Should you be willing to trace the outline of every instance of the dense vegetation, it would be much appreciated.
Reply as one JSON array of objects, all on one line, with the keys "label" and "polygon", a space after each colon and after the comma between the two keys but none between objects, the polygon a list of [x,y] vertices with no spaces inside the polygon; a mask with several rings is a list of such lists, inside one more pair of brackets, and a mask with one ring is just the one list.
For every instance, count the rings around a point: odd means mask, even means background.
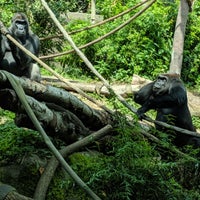
[{"label": "dense vegetation", "polygon": [[[199,182],[198,178],[200,171],[198,161],[186,156],[180,156],[169,143],[170,139],[164,133],[155,133],[163,141],[160,145],[149,141],[140,134],[136,118],[132,128],[126,124],[123,118],[119,117],[116,127],[118,134],[103,147],[97,143],[89,148],[102,151],[94,154],[87,151],[71,155],[68,160],[73,168],[88,185],[103,199],[115,200],[132,199],[141,200],[146,199],[171,199],[175,200],[184,199],[192,200],[200,198]],[[130,82],[134,73],[152,80],[158,73],[166,72],[169,68],[174,29],[179,1],[158,0],[155,4],[138,18],[119,31],[96,44],[83,49],[84,53],[99,72],[110,81],[126,81]],[[48,158],[50,154],[37,132],[15,127],[13,120],[13,114],[6,111],[0,110],[0,165],[13,165],[13,160],[17,163],[22,163],[24,157],[38,155],[42,158]],[[200,2],[196,1],[192,12],[190,13],[186,33],[182,77],[186,85],[198,88],[200,81],[199,69],[200,61],[199,57],[200,51]],[[33,1],[12,1],[0,0],[0,18],[7,27],[13,13],[19,11],[25,12],[29,17],[32,30],[38,34],[40,38],[60,34],[46,12],[42,7],[39,0]],[[87,195],[80,189],[60,169],[54,178],[47,195],[47,200],[80,199],[88,199]],[[88,21],[76,21],[66,22],[66,10],[73,11],[89,12],[89,0],[78,1],[74,0],[65,0],[55,1],[47,1],[68,32],[91,25]],[[97,79],[94,75],[90,72],[78,56],[73,53],[66,56],[60,57],[47,61],[56,70],[66,76],[77,79],[82,78]],[[140,8],[120,18],[95,28],[71,35],[75,43],[80,46],[102,36],[120,25],[136,13]],[[97,13],[103,15],[105,19],[115,15],[137,4],[139,0],[96,1]],[[67,42],[62,38],[41,41],[41,53],[46,55],[71,49]],[[27,184],[27,178],[21,178],[20,184],[9,180],[11,184],[24,194],[31,196],[34,191],[35,183],[33,178],[30,187],[22,186]],[[128,113],[111,98],[108,104],[123,113]],[[38,178],[38,165],[34,168],[30,167],[29,176]],[[189,147],[183,150],[192,157],[197,157],[198,150],[193,150]],[[62,141],[54,140],[55,144],[59,148],[63,145]],[[5,181],[1,173],[1,181]]]}]

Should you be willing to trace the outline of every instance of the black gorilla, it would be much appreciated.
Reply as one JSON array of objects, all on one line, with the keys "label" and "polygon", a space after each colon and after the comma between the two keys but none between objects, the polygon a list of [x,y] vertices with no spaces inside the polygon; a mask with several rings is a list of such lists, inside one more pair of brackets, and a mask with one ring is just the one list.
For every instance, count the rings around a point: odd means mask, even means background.
[{"label": "black gorilla", "polygon": [[[38,66],[30,56],[29,56],[17,47],[11,42],[3,35],[0,35],[0,45],[1,43],[0,50],[0,69],[2,69],[10,72],[18,76],[24,76],[37,81],[39,82],[41,78],[40,70]],[[32,53],[38,57],[40,44],[38,36],[33,33],[30,29],[28,20],[25,14],[21,13],[16,13],[13,17],[11,23],[11,25],[8,30],[12,37],[13,37],[22,45]]]},{"label": "black gorilla", "polygon": [[[0,32],[0,64],[4,56],[5,52],[5,42],[2,35],[1,34]],[[1,68],[1,64],[0,66]]]},{"label": "black gorilla", "polygon": [[[151,109],[155,109],[157,112],[156,120],[168,123],[191,131],[195,131],[192,121],[191,115],[188,107],[187,100],[187,95],[186,90],[182,82],[177,74],[160,74],[156,80],[142,87],[139,91],[135,93],[134,97],[134,101],[142,106],[137,111],[139,118],[142,118],[145,112]],[[179,133],[176,133],[176,136],[174,142],[176,146],[182,146],[187,144],[191,144],[196,147],[200,146],[200,138],[187,135]],[[158,130],[165,131],[165,129],[159,126],[155,126]]]}]

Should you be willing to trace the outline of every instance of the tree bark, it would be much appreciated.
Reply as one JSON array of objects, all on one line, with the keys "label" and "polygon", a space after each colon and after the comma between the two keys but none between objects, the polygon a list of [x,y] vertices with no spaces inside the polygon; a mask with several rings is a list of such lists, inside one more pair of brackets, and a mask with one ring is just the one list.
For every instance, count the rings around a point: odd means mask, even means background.
[{"label": "tree bark", "polygon": [[[66,144],[70,144],[86,136],[108,124],[112,123],[110,118],[112,117],[105,112],[105,111],[93,109],[79,99],[75,96],[64,90],[50,86],[46,86],[28,79],[24,78],[15,77],[19,82],[22,86],[27,95],[26,95],[28,102],[42,126],[47,133],[52,136],[56,136],[63,140]],[[9,110],[16,113],[15,122],[17,126],[22,127],[26,127],[35,130],[35,127],[30,119],[26,113],[23,106],[19,100],[14,90],[12,90],[10,85],[4,73],[0,71],[0,106],[4,109]]]},{"label": "tree bark", "polygon": [[5,184],[4,184],[0,182],[0,200],[32,200],[34,199],[25,196],[18,193],[15,188],[9,185]]},{"label": "tree bark", "polygon": [[[45,169],[43,174],[42,174],[40,179],[37,185],[34,196],[34,199],[39,200],[45,200],[46,193],[52,178],[53,178],[55,172],[59,164],[58,160],[53,156],[49,161],[48,164]],[[112,126],[108,125],[94,133],[89,136],[86,137],[81,140],[74,143],[63,148],[60,152],[63,157],[66,157],[74,152],[78,151],[79,150],[85,146],[92,143],[92,142],[97,140],[101,138],[106,135],[106,134],[112,130]]]},{"label": "tree bark", "polygon": [[[75,96],[65,90],[48,85],[44,85],[30,80],[26,78],[15,77],[22,86],[26,94],[32,97],[36,100],[42,102],[50,109],[59,112],[65,112],[67,110],[77,116],[83,124],[92,130],[97,130],[102,127],[111,122],[110,117],[105,111],[101,110],[93,109]],[[0,71],[0,83],[1,95],[5,96],[5,89],[12,89],[4,73]],[[8,109],[5,104],[3,108],[13,111],[15,104],[11,103],[12,102],[17,103],[16,97],[12,93],[7,91],[7,96],[9,93],[11,102],[6,105],[10,107]],[[1,99],[2,105],[7,103]],[[38,107],[41,107],[41,102],[40,104]]]},{"label": "tree bark", "polygon": [[[44,102],[40,102],[29,96],[26,96],[29,104],[34,111],[35,115],[42,125],[44,129],[49,135],[53,136],[57,136],[61,139],[67,144],[71,143],[80,139],[85,136],[90,134],[91,132],[82,122],[78,117],[69,111],[53,104],[45,104]],[[4,109],[9,110],[16,113],[15,124],[20,127],[26,127],[31,129],[36,130],[35,127],[30,119],[27,115],[25,111],[23,106],[19,100],[14,90],[8,89],[0,89],[0,106]],[[4,100],[7,99],[7,101]]]},{"label": "tree bark", "polygon": [[182,65],[183,55],[184,43],[185,31],[188,17],[189,9],[188,1],[186,0],[180,0],[180,4],[177,18],[174,35],[173,45],[172,50],[170,67],[169,71],[170,73],[174,73],[181,74]]}]

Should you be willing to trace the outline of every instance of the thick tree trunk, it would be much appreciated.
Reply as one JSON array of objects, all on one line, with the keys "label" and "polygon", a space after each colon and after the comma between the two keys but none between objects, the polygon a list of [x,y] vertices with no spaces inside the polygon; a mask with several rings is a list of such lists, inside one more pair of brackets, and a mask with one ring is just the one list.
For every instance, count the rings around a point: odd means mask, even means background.
[{"label": "thick tree trunk", "polygon": [[[49,135],[54,136],[58,136],[64,141],[68,144],[73,142],[85,136],[90,134],[91,132],[82,122],[78,117],[69,111],[58,106],[54,104],[47,104],[43,102],[42,103],[29,96],[26,96],[28,102],[31,107],[34,111],[35,115],[42,125],[44,129]],[[15,122],[17,126],[21,127],[25,127],[36,130],[33,124],[27,115],[21,103],[18,99],[14,90],[8,89],[0,89],[0,106],[4,109],[6,109],[16,113]],[[7,101],[4,100],[7,99]]]},{"label": "thick tree trunk", "polygon": [[[17,80],[22,86],[26,94],[33,97],[37,100],[42,102],[43,101],[47,103],[52,103],[70,111],[76,115],[82,120],[89,125],[91,125],[91,123],[94,123],[101,128],[102,127],[107,123],[109,119],[107,114],[101,110],[97,110],[93,109],[86,104],[75,96],[65,90],[50,86],[51,85],[45,85],[29,80],[31,79],[15,77]],[[5,75],[0,70],[0,89],[8,88],[12,88],[11,87]]]},{"label": "thick tree trunk", "polygon": [[170,70],[169,68],[170,73],[174,73],[181,74],[182,65],[183,55],[184,43],[185,31],[188,17],[189,9],[188,1],[186,0],[180,0],[180,4],[178,14],[175,28],[173,44],[171,57]]}]

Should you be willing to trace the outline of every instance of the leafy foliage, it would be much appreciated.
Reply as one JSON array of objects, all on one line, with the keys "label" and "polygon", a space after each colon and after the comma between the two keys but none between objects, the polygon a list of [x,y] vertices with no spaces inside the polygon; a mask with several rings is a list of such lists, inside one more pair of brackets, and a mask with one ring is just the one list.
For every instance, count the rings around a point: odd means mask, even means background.
[{"label": "leafy foliage", "polygon": [[[177,7],[175,3],[167,5],[162,2],[156,4],[142,15],[127,26],[108,38],[92,46],[90,46],[83,50],[86,55],[96,68],[105,78],[110,79],[120,80],[122,81],[129,80],[133,73],[140,74],[147,76],[151,75],[156,76],[158,73],[167,71],[169,64],[173,30],[176,18],[175,10]],[[96,28],[74,35],[73,36],[74,41],[80,46],[100,37],[105,34],[114,29],[131,17],[136,11],[126,15],[122,18],[120,18]],[[109,7],[110,2],[105,1],[96,4],[105,16],[106,8],[114,15],[136,4],[136,0],[129,3],[121,3],[118,0]],[[85,71],[84,63],[78,59],[74,59],[74,55],[71,55],[66,58],[65,64],[70,67],[71,66],[81,67]],[[70,65],[71,60],[73,60],[73,64]],[[108,15],[109,18],[112,15]],[[82,22],[76,22],[80,24]]]},{"label": "leafy foliage", "polygon": [[5,162],[12,162],[12,160],[21,157],[25,154],[39,153],[39,151],[41,155],[46,155],[48,154],[48,150],[44,150],[42,149],[46,146],[45,145],[42,141],[42,139],[38,134],[37,132],[29,130],[25,128],[24,129],[16,127],[16,125],[11,121],[7,121],[6,123],[2,125],[1,123],[0,128],[0,160]]},{"label": "leafy foliage", "polygon": [[[105,148],[105,154],[95,153],[76,153],[69,157],[69,161],[73,168],[86,183],[103,199],[115,200],[122,199],[135,199],[139,200],[148,199],[174,199],[200,199],[199,182],[198,178],[200,171],[198,162],[179,158],[174,161],[169,159],[169,150],[163,150],[166,155],[164,158],[160,155],[159,146],[151,143],[141,136],[136,126],[132,127],[126,126],[124,121],[119,118],[116,131],[120,134],[109,141],[109,151]],[[139,74],[144,77],[153,78],[159,73],[168,71],[169,66],[172,43],[178,5],[178,1],[158,0],[155,4],[138,18],[124,28],[98,43],[82,50],[95,67],[106,79],[111,80],[130,81],[133,73]],[[27,153],[39,153],[43,155],[48,154],[38,133],[25,129],[16,128],[13,123],[8,120],[6,124],[1,124],[0,129],[0,160],[7,163]],[[28,15],[32,29],[41,37],[45,37],[54,34],[58,35],[59,31],[50,18],[42,6],[39,0],[33,1],[11,1],[1,0],[0,5],[0,17],[6,26],[9,26],[10,20],[13,12],[20,11],[24,12]],[[182,76],[184,80],[187,84],[199,86],[200,81],[199,70],[200,36],[199,19],[200,9],[200,2],[196,0],[193,12],[190,14],[186,34],[184,57]],[[90,22],[82,21],[72,21],[68,23],[65,16],[66,12],[66,8],[71,11],[78,11],[89,12],[89,0],[79,1],[74,0],[64,1],[48,1],[51,8],[68,31],[76,30],[90,25]],[[57,173],[49,190],[47,199],[88,199],[88,196],[79,188],[74,183],[70,178],[66,179],[67,175],[61,171]],[[139,9],[104,25],[71,35],[77,46],[81,46],[106,34],[120,25],[136,13]],[[56,63],[55,68],[62,66],[62,71],[71,76],[80,78],[84,75],[88,77],[95,78],[87,68],[83,62],[75,53],[60,57],[55,59]],[[118,14],[123,11],[135,5],[140,1],[136,0],[117,0],[113,1],[107,0],[97,1],[97,13],[103,15],[105,19]],[[62,38],[56,38],[56,39],[41,41],[42,47],[42,54],[48,54],[57,51],[67,51],[71,49],[68,43]],[[162,134],[161,138],[167,146],[168,137]],[[1,111],[0,115],[6,115],[13,119],[13,115],[9,113]],[[189,148],[185,151],[194,156],[197,154]]]},{"label": "leafy foliage", "polygon": [[[138,74],[144,77],[153,78],[159,73],[168,72],[171,56],[171,51],[173,36],[179,1],[175,2],[164,0],[158,0],[153,6],[127,26],[109,37],[97,43],[82,50],[91,62],[104,77],[111,80],[130,81],[131,77],[133,73]],[[12,1],[5,1],[1,0],[1,18],[4,23],[8,25],[13,12],[22,11],[26,13],[30,20],[32,28],[40,37],[59,33],[58,29],[49,17],[46,11],[38,0],[33,2],[29,1],[24,2],[20,1],[16,4]],[[191,85],[198,85],[200,81],[199,75],[199,61],[198,57],[199,53],[199,16],[200,3],[196,0],[193,10],[190,14],[186,34],[184,57],[182,77],[185,82]],[[55,14],[68,31],[75,30],[88,26],[90,22],[80,21],[71,21],[67,23],[66,8],[70,11],[75,11],[90,12],[89,0],[79,1],[69,0],[71,1],[49,1],[49,5]],[[86,31],[71,35],[77,46],[81,46],[106,34],[120,25],[141,9],[140,7],[135,10],[113,21]],[[57,63],[60,63],[63,67],[63,72],[69,75],[79,77],[83,75],[94,77],[79,57],[73,53],[56,59]],[[135,5],[141,1],[135,0],[129,1],[125,0],[123,1],[119,0],[111,2],[107,0],[96,2],[96,7],[97,13],[103,15],[105,19],[118,14],[123,11]],[[61,38],[56,39],[41,41],[42,46],[41,50],[42,54],[47,54],[55,52],[56,48],[58,52],[71,50],[71,47]]]},{"label": "leafy foliage", "polygon": [[184,58],[182,70],[182,76],[184,80],[186,83],[190,83],[190,85],[194,85],[198,86],[195,88],[199,90],[198,84],[199,85],[200,83],[199,68],[200,64],[199,58],[200,52],[200,40],[199,36],[200,32],[200,28],[198,25],[200,22],[199,16],[200,12],[200,6],[199,2],[195,2],[195,4],[193,12],[190,14],[189,19],[188,25],[186,31],[185,45],[184,47],[185,49],[184,54]]},{"label": "leafy foliage", "polygon": [[[196,162],[189,160],[177,159],[177,162],[169,162],[160,159],[160,155],[154,146],[150,145],[146,140],[142,138],[137,129],[124,126],[122,129],[122,126],[118,131],[122,133],[114,138],[109,152],[105,155],[95,152],[83,152],[73,154],[69,157],[71,165],[73,168],[79,175],[102,199],[117,200],[119,199],[124,200],[135,199],[139,200],[146,199],[152,200],[157,199],[198,199],[199,197],[197,184],[198,180],[194,173],[198,174],[200,169]],[[67,188],[67,192],[65,192],[64,199],[72,198],[78,199],[88,199],[80,188],[74,185],[70,178],[68,182],[62,181],[64,188]],[[63,194],[63,189],[62,192],[53,195],[52,191],[49,199],[55,199],[59,197],[55,195]],[[53,186],[57,187],[61,182],[55,177],[56,182]],[[187,180],[191,180],[189,184]],[[60,185],[58,190],[62,188]]]}]

